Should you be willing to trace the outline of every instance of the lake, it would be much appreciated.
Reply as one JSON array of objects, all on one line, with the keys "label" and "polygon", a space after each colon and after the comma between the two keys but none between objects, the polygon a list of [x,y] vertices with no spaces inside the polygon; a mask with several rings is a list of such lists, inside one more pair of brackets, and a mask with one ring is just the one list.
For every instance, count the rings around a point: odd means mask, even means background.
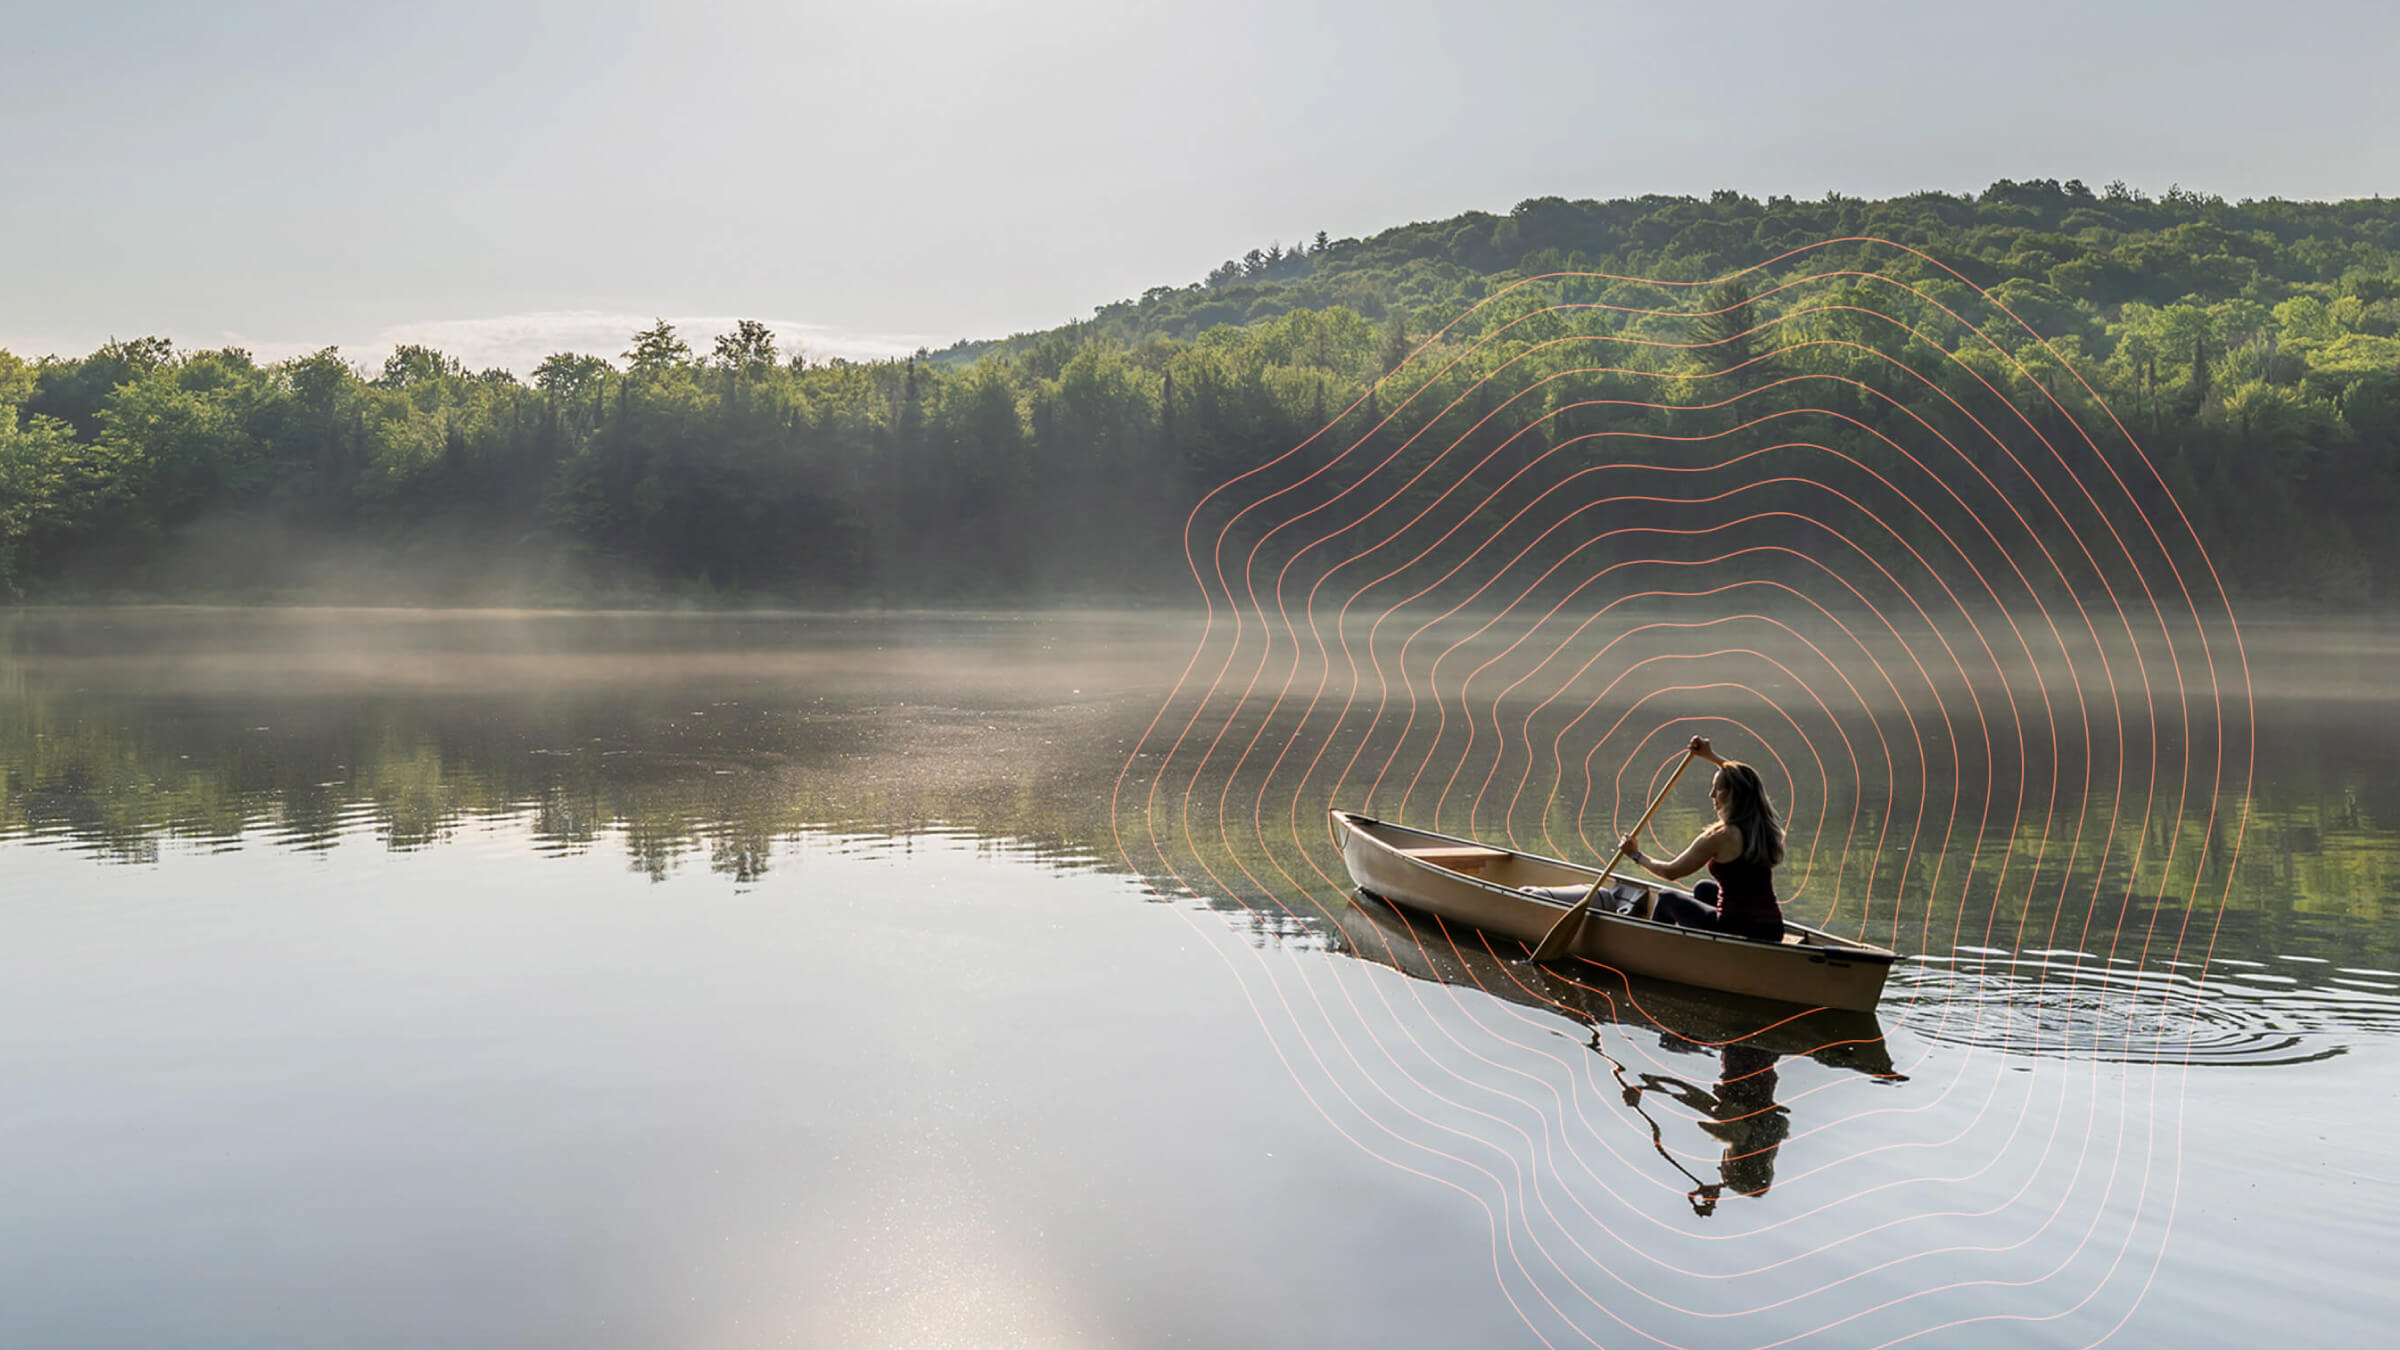
[{"label": "lake", "polygon": [[[0,1344],[32,1346],[2094,1345],[2377,1342],[2390,1316],[2367,1256],[2400,1244],[2400,687],[2389,625],[2246,626],[2247,703],[2126,645],[2104,673],[2069,641],[2018,669],[1907,672],[1908,634],[1860,638],[1854,658],[1752,635],[1741,679],[1674,674],[1628,690],[1641,646],[1533,655],[1520,632],[1429,616],[1412,639],[1337,628],[1326,644],[1232,635],[1226,614],[644,614],[116,608],[0,612]],[[1353,899],[1323,825],[1331,804],[1588,861],[1629,825],[1694,729],[1758,763],[1793,823],[1783,882],[1791,914],[1910,956],[1864,1023],[1750,1009],[1596,968],[1534,970],[1475,935]],[[1679,844],[1706,805],[1687,780],[1654,833]]]}]

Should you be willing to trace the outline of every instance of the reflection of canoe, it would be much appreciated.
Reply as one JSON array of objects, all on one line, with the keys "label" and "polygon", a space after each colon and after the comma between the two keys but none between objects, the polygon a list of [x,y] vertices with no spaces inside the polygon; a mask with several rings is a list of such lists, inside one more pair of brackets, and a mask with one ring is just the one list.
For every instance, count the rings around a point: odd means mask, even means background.
[{"label": "reflection of canoe", "polygon": [[[1588,909],[1568,951],[1623,972],[1804,1005],[1872,1011],[1897,954],[1787,921],[1782,943],[1770,943],[1652,922],[1648,917],[1659,892],[1673,889],[1658,883],[1621,878]],[[1598,877],[1596,869],[1390,824],[1338,809],[1331,817],[1349,872],[1361,889],[1398,903],[1532,944],[1540,942],[1578,895]]]},{"label": "reflection of canoe", "polygon": [[1496,958],[1476,932],[1413,920],[1406,911],[1371,897],[1362,897],[1333,916],[1354,955],[1414,977],[1451,985],[1477,987],[1499,998],[1547,1012],[1559,1012],[1592,1025],[1615,1023],[1635,1029],[1656,1029],[1665,1049],[1697,1053],[1731,1045],[1749,1046],[1772,1056],[1805,1056],[1827,1066],[1882,1077],[1895,1076],[1880,1021],[1874,1013],[1823,1008],[1798,1011],[1786,1003],[1699,990],[1689,986],[1587,968],[1570,980],[1544,969]]}]

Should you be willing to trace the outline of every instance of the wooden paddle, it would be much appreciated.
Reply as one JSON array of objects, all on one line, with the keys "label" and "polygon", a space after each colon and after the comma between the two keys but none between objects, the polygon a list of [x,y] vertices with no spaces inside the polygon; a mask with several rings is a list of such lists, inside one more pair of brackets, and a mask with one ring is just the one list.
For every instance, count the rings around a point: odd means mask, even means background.
[{"label": "wooden paddle", "polygon": [[1571,905],[1538,944],[1529,959],[1535,962],[1547,962],[1565,954],[1579,928],[1585,913],[1600,890],[1612,880],[1616,867],[1624,859],[1633,840],[1637,838],[1697,752],[1688,751],[1599,876],[1581,898]]}]

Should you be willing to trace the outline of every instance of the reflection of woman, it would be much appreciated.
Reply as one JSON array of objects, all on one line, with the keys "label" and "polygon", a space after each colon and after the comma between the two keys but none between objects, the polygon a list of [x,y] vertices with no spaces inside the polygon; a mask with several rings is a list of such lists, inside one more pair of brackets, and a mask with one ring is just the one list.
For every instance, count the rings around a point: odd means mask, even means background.
[{"label": "reflection of woman", "polygon": [[1789,1130],[1788,1113],[1775,1102],[1777,1056],[1754,1047],[1728,1044],[1721,1050],[1721,1074],[1713,1120],[1702,1122],[1702,1127],[1726,1142],[1720,1168],[1724,1186],[1738,1194],[1763,1196],[1773,1183],[1776,1152]]},{"label": "reflection of woman", "polygon": [[1696,1184],[1686,1197],[1699,1217],[1711,1216],[1724,1192],[1761,1197],[1772,1187],[1777,1152],[1790,1131],[1789,1110],[1776,1102],[1778,1056],[1755,1046],[1730,1043],[1720,1046],[1720,1079],[1713,1094],[1671,1077],[1644,1072],[1641,1085],[1625,1085],[1625,1101],[1638,1109],[1643,1092],[1662,1091],[1703,1117],[1695,1123],[1724,1144],[1719,1164],[1720,1181],[1702,1182],[1668,1151],[1656,1121],[1651,1122],[1653,1143],[1666,1158]]},{"label": "reflection of woman", "polygon": [[1666,880],[1676,880],[1705,868],[1714,880],[1697,883],[1692,898],[1660,891],[1654,916],[1661,921],[1765,941],[1782,941],[1783,919],[1771,872],[1783,858],[1783,828],[1754,767],[1718,756],[1705,736],[1692,738],[1690,752],[1718,766],[1709,793],[1719,819],[1672,860],[1646,858],[1632,835],[1623,841],[1627,857]]}]

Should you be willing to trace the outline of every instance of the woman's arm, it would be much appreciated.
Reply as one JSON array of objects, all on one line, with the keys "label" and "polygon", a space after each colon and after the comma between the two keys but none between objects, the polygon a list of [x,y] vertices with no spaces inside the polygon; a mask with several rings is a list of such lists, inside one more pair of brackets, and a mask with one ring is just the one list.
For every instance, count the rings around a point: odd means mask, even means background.
[{"label": "woman's arm", "polygon": [[1683,852],[1672,859],[1660,860],[1649,858],[1628,838],[1628,857],[1663,879],[1676,880],[1701,870],[1712,859],[1717,858],[1727,828],[1719,823],[1703,830]]},{"label": "woman's arm", "polygon": [[1690,753],[1721,767],[1725,764],[1725,760],[1713,750],[1713,745],[1709,738],[1701,736],[1693,736],[1690,741],[1687,748]]}]

